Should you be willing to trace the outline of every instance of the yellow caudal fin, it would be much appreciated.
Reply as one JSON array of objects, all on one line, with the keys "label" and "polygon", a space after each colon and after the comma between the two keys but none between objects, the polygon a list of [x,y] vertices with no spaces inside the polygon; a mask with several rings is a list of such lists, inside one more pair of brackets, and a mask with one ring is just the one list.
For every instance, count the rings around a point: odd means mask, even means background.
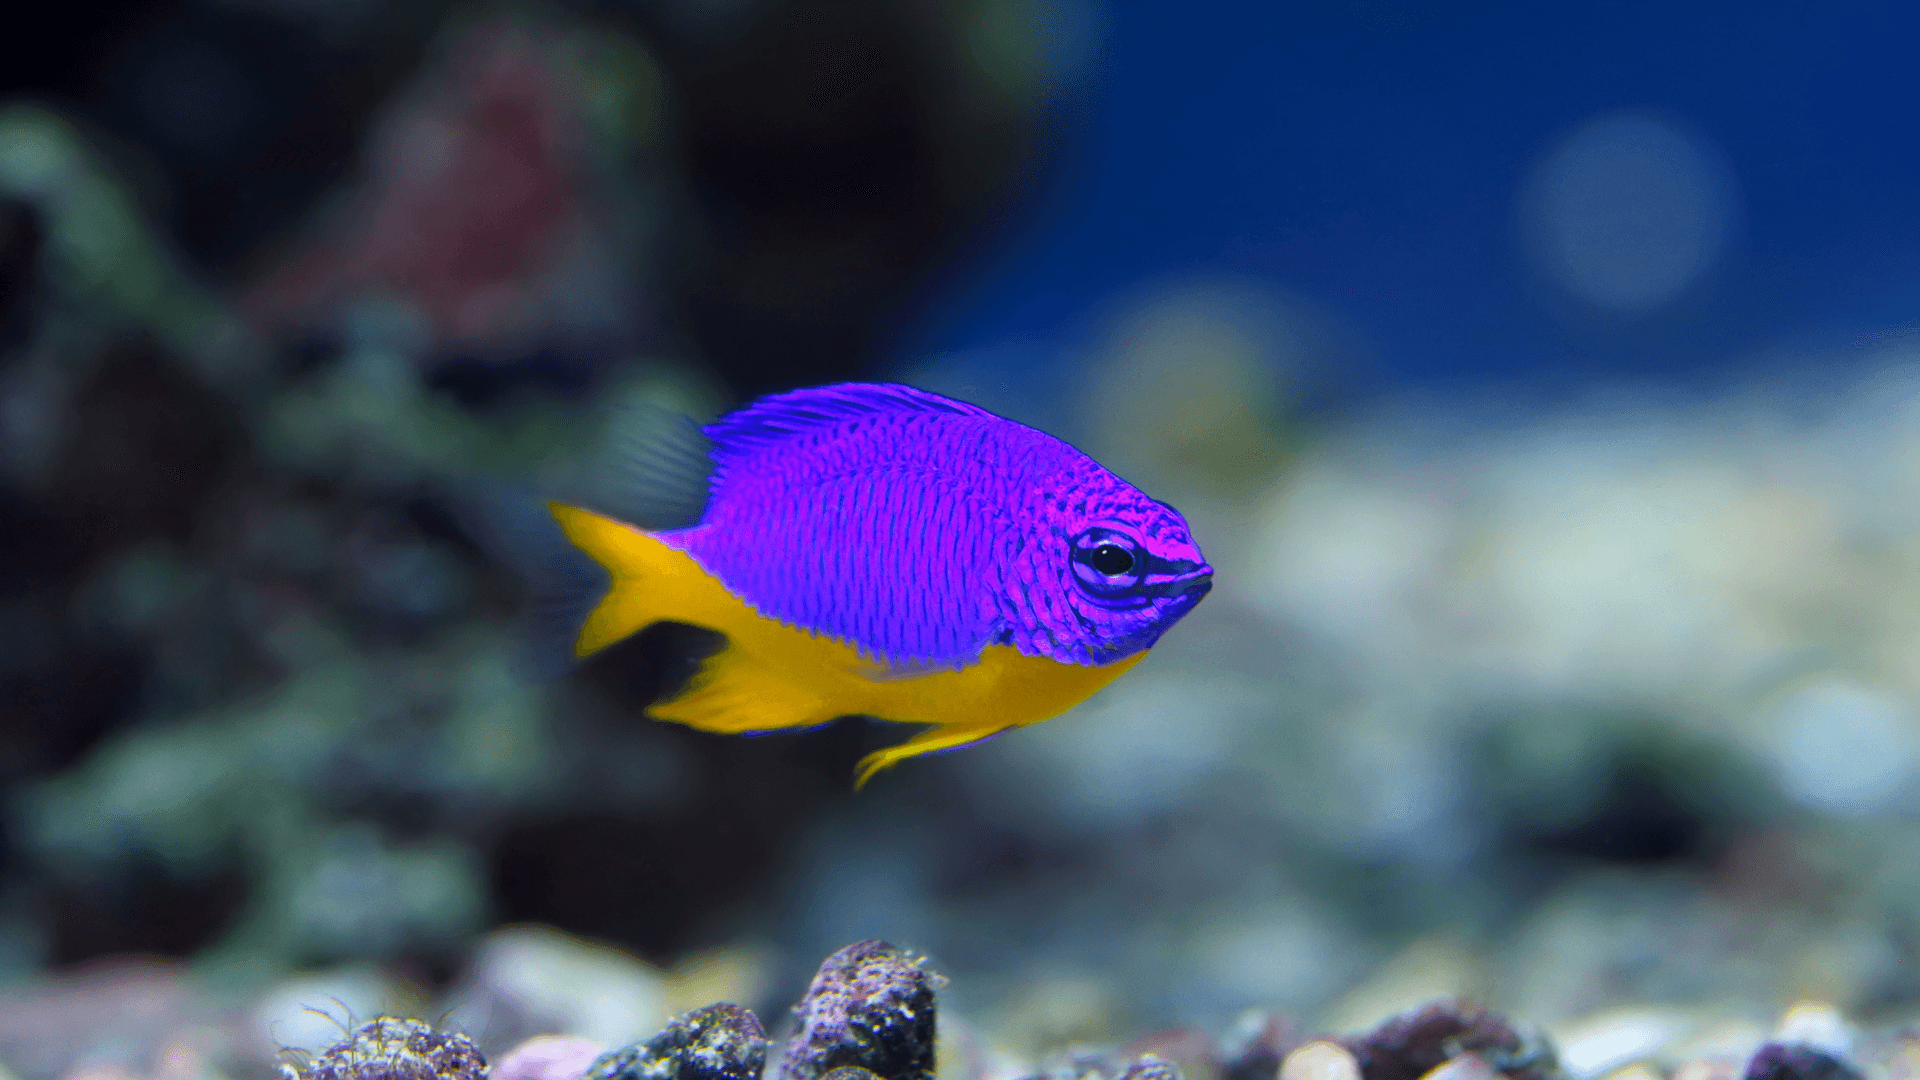
[{"label": "yellow caudal fin", "polygon": [[813,636],[767,623],[685,554],[646,532],[598,514],[556,503],[548,507],[571,543],[608,570],[612,586],[577,626],[574,654],[583,659],[657,621],[676,621],[720,631],[728,636],[728,646],[705,659],[685,691],[648,709],[654,717],[722,734],[817,726],[849,711],[831,706],[820,693],[779,675],[753,647],[755,640],[764,652],[769,632],[778,644],[771,646],[776,652],[801,652],[785,659],[804,670],[812,651],[834,648]]},{"label": "yellow caudal fin", "polygon": [[548,503],[548,509],[570,542],[609,572],[612,585],[576,627],[572,650],[575,659],[585,658],[657,621],[672,618],[674,605],[685,588],[686,556],[645,532],[596,513],[557,503]]}]

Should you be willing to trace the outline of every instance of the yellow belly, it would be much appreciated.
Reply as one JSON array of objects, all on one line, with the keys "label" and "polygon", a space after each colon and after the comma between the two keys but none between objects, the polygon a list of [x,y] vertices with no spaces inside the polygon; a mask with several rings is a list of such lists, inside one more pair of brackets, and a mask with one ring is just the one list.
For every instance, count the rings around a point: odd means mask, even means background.
[{"label": "yellow belly", "polygon": [[1083,666],[1024,655],[1011,646],[988,646],[979,662],[961,671],[940,671],[905,679],[878,678],[875,663],[849,645],[763,618],[685,554],[641,530],[584,510],[550,503],[550,509],[570,540],[611,572],[613,587],[587,620],[575,643],[575,655],[583,658],[657,621],[675,621],[711,628],[727,635],[728,647],[705,662],[684,693],[649,710],[656,717],[711,731],[736,733],[818,725],[845,715],[865,715],[898,722],[940,725],[903,744],[871,755],[861,763],[859,782],[909,756],[966,745],[1004,730],[1055,717],[1093,694],[1145,657],[1144,651],[1107,666]]}]

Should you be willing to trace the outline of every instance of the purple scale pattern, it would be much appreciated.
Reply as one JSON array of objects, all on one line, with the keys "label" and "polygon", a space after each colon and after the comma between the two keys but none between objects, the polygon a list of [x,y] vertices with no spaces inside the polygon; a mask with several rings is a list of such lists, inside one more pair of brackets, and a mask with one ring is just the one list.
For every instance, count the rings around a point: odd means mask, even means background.
[{"label": "purple scale pattern", "polygon": [[925,391],[888,384],[847,384],[765,398],[708,426],[715,464],[707,513],[700,525],[661,536],[687,552],[763,616],[849,643],[884,665],[963,668],[996,641],[1071,664],[1109,663],[1145,648],[1198,601],[1199,594],[1145,597],[1127,607],[1096,603],[1075,584],[1070,562],[1073,538],[1091,525],[1118,526],[1139,538],[1146,552],[1171,564],[1205,568],[1183,519],[1067,444],[1045,433]]}]

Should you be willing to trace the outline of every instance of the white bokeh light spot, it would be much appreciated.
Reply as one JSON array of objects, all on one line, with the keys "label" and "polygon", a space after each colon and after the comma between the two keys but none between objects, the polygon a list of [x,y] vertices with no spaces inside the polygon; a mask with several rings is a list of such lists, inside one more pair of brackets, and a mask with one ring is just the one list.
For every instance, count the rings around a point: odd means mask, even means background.
[{"label": "white bokeh light spot", "polygon": [[1846,679],[1834,678],[1816,682],[1789,696],[1780,710],[1774,734],[1773,756],[1786,792],[1801,804],[1845,816],[1861,816],[1887,810],[1912,780],[1920,757],[1920,734],[1906,705],[1890,695]]},{"label": "white bokeh light spot", "polygon": [[1572,295],[1597,308],[1628,315],[1648,314],[1676,297],[1709,270],[1724,250],[1738,200],[1733,179],[1719,152],[1702,137],[1657,116],[1629,112],[1605,114],[1586,123],[1543,156],[1528,186],[1524,223],[1529,245],[1547,273]]}]

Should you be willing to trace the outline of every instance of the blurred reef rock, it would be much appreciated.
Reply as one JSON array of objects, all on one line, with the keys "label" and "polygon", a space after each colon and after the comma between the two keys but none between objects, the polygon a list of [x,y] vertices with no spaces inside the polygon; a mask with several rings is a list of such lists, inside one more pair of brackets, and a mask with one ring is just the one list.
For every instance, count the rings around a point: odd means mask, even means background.
[{"label": "blurred reef rock", "polygon": [[1024,4],[629,3],[324,5],[183,0],[128,19],[54,21],[36,54],[10,66],[0,108],[0,983],[123,953],[193,958],[196,970],[256,986],[313,964],[401,963],[445,979],[488,925],[536,920],[623,942],[664,963],[723,939],[723,920],[758,902],[797,832],[847,794],[836,778],[870,741],[858,727],[744,748],[632,718],[685,671],[699,644],[669,629],[643,635],[565,685],[531,686],[510,676],[520,587],[447,509],[448,485],[480,475],[536,485],[554,477],[636,401],[707,416],[748,394],[862,374],[878,334],[962,240],[1011,196],[1031,155],[1047,82]]},{"label": "blurred reef rock", "polygon": [[[943,1005],[941,1057],[932,1053],[939,976],[885,942],[867,941],[847,947],[828,959],[791,1013],[797,1022],[770,1040],[753,1010],[723,1001],[672,1017],[660,1031],[610,1044],[580,1035],[567,1022],[496,1052],[492,1066],[474,1040],[447,1019],[435,1024],[384,1014],[366,1021],[324,1014],[334,1030],[312,1029],[313,1046],[286,1046],[265,1031],[220,1026],[217,1008],[149,1010],[148,1031],[132,1041],[123,1016],[93,1011],[92,1044],[49,1042],[29,1053],[17,1041],[27,1017],[0,1013],[0,1049],[22,1080],[91,1076],[104,1067],[125,1080],[153,1080],[184,1075],[252,1077],[278,1072],[289,1080],[668,1080],[754,1080],[782,1061],[840,1080],[1459,1080],[1911,1080],[1920,1061],[1920,1029],[1910,1026],[1860,1027],[1822,1003],[1800,1002],[1770,1028],[1670,1011],[1601,1014],[1571,1025],[1564,1055],[1547,1033],[1460,999],[1431,1000],[1406,1013],[1373,1018],[1371,1028],[1352,1035],[1316,1034],[1290,1020],[1259,1012],[1221,1035],[1190,1028],[1141,1036],[1125,1043],[1061,1043],[1034,1059],[956,1052],[944,1029],[954,1025],[992,1042],[1001,1035],[974,1028]],[[70,999],[64,1011],[35,1013],[42,1034],[72,1030],[61,1019],[81,1012]],[[626,1029],[643,1032],[655,1022],[651,1011],[623,1013]]]},{"label": "blurred reef rock", "polygon": [[882,941],[864,941],[837,951],[822,965],[802,1002],[795,1008],[796,1031],[789,1040],[779,1069],[782,1080],[817,1080],[841,1068],[855,1067],[880,1076],[905,1080],[931,1080],[934,1068],[935,1034],[935,991],[941,980],[921,967],[919,962]]},{"label": "blurred reef rock", "polygon": [[758,1080],[767,1064],[768,1041],[764,1029],[751,1011],[728,1002],[699,1008],[671,1021],[665,1029],[645,1042],[614,1051],[591,1062],[582,1080]]},{"label": "blurred reef rock", "polygon": [[490,1070],[470,1038],[456,1032],[442,1032],[418,1020],[382,1017],[351,1028],[344,1039],[303,1062],[281,1066],[285,1080],[485,1080]]}]

